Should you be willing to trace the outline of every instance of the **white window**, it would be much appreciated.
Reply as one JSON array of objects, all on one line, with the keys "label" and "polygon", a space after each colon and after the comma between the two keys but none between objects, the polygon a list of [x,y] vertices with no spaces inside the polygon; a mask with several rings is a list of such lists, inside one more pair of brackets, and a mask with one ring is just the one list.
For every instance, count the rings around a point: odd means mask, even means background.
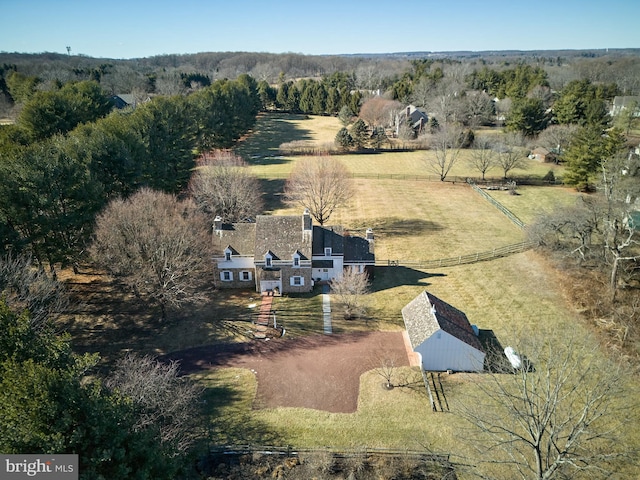
[{"label": "white window", "polygon": [[326,257],[331,256],[332,252],[332,251],[331,247],[326,247],[325,249],[324,247],[325,255]]},{"label": "white window", "polygon": [[300,265],[300,256],[296,254],[293,258],[293,266],[295,267],[299,267]]},{"label": "white window", "polygon": [[298,276],[294,276],[290,278],[290,285],[293,286],[304,286],[304,277]]},{"label": "white window", "polygon": [[233,273],[230,271],[222,271],[220,275],[221,275],[221,280],[229,282],[229,281],[233,281]]},{"label": "white window", "polygon": [[265,266],[268,267],[272,267],[272,257],[270,254],[266,254],[268,255],[265,255]]},{"label": "white window", "polygon": [[227,250],[226,252],[225,250],[225,260],[227,261],[231,261],[231,251]]},{"label": "white window", "polygon": [[240,272],[240,277],[242,281],[251,281],[252,279],[252,275],[250,271],[244,271]]}]

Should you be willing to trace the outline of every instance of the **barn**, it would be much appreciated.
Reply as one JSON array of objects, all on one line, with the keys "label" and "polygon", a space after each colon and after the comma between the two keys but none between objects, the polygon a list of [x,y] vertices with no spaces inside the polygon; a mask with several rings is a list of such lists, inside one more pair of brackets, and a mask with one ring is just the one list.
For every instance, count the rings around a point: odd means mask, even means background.
[{"label": "barn", "polygon": [[412,349],[420,356],[423,369],[427,371],[483,371],[485,353],[478,338],[464,313],[425,290],[402,309],[402,314]]}]

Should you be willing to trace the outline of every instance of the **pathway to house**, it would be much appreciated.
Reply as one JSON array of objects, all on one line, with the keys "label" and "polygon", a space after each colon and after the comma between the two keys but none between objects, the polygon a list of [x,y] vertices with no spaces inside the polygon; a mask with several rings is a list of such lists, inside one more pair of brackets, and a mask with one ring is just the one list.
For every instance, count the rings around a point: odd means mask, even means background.
[{"label": "pathway to house", "polygon": [[330,285],[323,285],[322,290],[323,319],[324,327],[324,334],[328,335],[332,334],[331,310],[330,291]]},{"label": "pathway to house", "polygon": [[266,338],[266,332],[269,322],[272,309],[273,297],[272,293],[264,293],[261,298],[261,302],[260,309],[256,323],[254,335],[255,338],[262,339]]}]

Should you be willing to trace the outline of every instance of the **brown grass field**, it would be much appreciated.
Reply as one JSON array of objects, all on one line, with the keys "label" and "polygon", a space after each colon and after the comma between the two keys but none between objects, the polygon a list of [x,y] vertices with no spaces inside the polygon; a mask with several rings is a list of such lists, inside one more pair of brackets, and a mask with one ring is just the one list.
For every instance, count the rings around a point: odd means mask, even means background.
[{"label": "brown grass field", "polygon": [[[381,388],[381,378],[373,369],[360,376],[358,407],[356,413],[332,413],[316,409],[284,407],[255,409],[259,378],[245,368],[216,368],[193,376],[207,387],[211,418],[210,441],[217,443],[273,443],[303,447],[378,447],[408,449],[426,449],[453,454],[460,461],[468,455],[458,438],[462,423],[455,415],[431,412],[423,389],[399,388],[388,391]],[[590,329],[563,297],[563,275],[555,270],[534,250],[491,261],[427,271],[398,267],[378,267],[369,298],[369,321],[346,321],[334,312],[334,331],[341,333],[375,330],[394,331],[403,329],[400,309],[425,288],[466,313],[472,324],[493,331],[504,346],[531,332],[557,332],[566,328],[587,334]],[[377,259],[429,260],[486,251],[522,241],[525,235],[493,206],[465,184],[420,180],[355,178],[356,193],[348,205],[334,213],[329,223],[342,224],[360,235],[368,226],[374,229]],[[191,347],[246,339],[251,312],[247,305],[256,301],[254,292],[213,292],[209,304],[175,315],[166,325],[157,324],[157,313],[127,298],[112,282],[98,275],[69,276],[82,305],[64,320],[80,350],[99,351],[108,362],[129,349],[163,355]],[[301,209],[281,203],[283,180],[297,159],[277,157],[277,146],[284,141],[299,140],[322,143],[332,140],[340,126],[336,118],[290,116],[262,117],[253,134],[237,148],[248,161],[254,173],[264,180],[269,210],[275,214],[296,213]],[[567,205],[576,200],[576,193],[563,187],[521,187],[517,196],[498,191],[491,194],[527,223],[557,205]],[[277,298],[275,307],[288,326],[286,341],[293,342],[309,334],[322,333],[321,302],[317,291],[308,295]],[[424,175],[424,152],[392,153],[340,157],[352,173]],[[443,377],[445,392],[452,397],[463,395],[475,376],[458,374]],[[561,168],[532,162],[526,172],[541,177],[552,167],[561,175]],[[627,437],[629,445],[640,446],[640,430],[631,425]],[[462,161],[451,175],[471,174]],[[397,369],[398,376],[416,375],[408,366]],[[638,408],[637,398],[624,398],[619,400]],[[633,478],[636,469],[632,466],[621,478]]]}]

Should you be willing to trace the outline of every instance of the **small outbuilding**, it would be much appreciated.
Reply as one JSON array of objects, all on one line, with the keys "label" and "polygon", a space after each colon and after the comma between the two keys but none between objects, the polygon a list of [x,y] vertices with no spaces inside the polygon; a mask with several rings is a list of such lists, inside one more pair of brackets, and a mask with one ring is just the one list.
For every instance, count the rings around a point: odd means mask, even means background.
[{"label": "small outbuilding", "polygon": [[428,292],[424,291],[402,309],[402,314],[412,349],[420,356],[423,369],[427,371],[482,371],[484,367],[485,352],[469,321],[464,313]]}]

